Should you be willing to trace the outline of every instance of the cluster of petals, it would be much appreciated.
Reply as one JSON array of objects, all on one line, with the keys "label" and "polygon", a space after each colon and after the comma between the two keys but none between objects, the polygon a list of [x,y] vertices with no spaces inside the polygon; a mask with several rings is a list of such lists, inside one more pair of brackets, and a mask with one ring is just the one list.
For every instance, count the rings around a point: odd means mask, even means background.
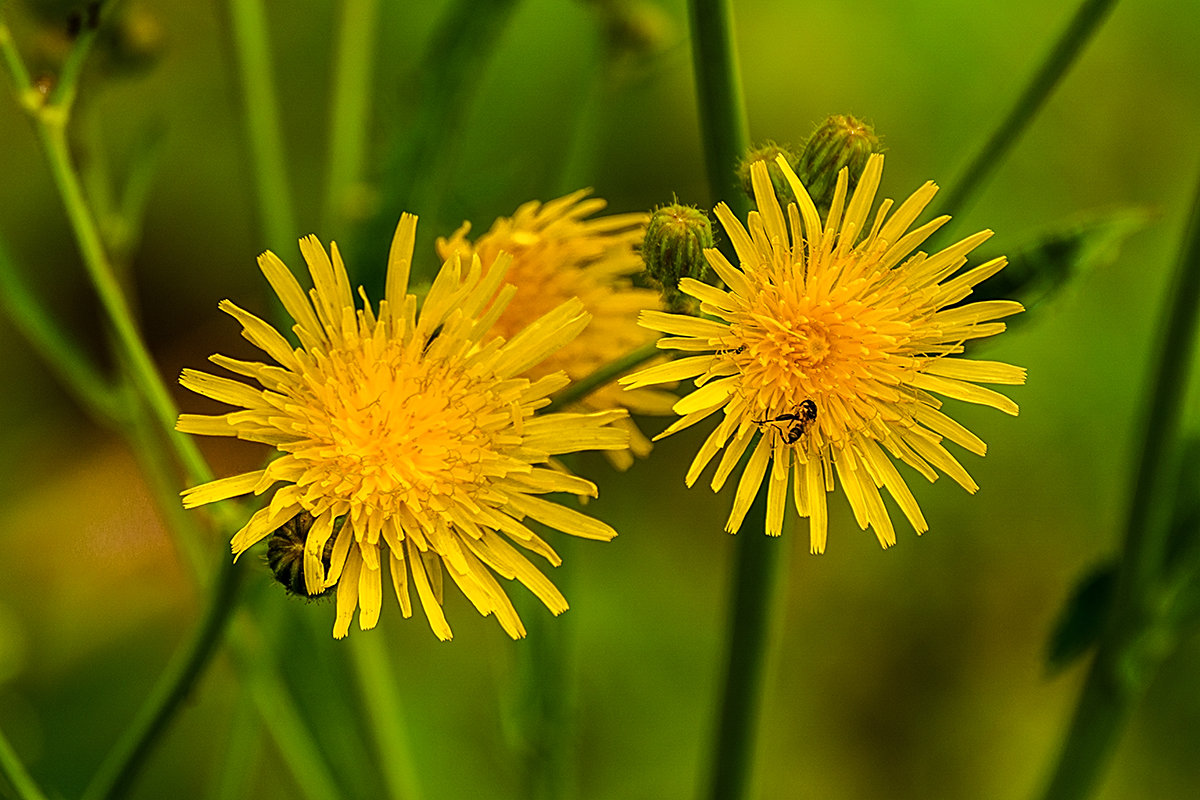
[{"label": "cluster of petals", "polygon": [[861,528],[871,527],[884,547],[895,543],[895,532],[881,492],[885,488],[918,534],[928,525],[896,462],[933,481],[943,473],[973,493],[978,487],[945,443],[984,456],[985,442],[947,414],[939,397],[984,405],[1015,415],[1019,408],[1010,398],[979,384],[1022,384],[1026,371],[1009,364],[963,357],[965,343],[1004,331],[1003,318],[1024,310],[1017,301],[965,302],[975,286],[1006,266],[1003,256],[966,270],[967,254],[992,234],[980,231],[932,255],[916,250],[949,216],[911,228],[938,189],[927,182],[898,207],[888,198],[871,214],[882,173],[883,155],[872,155],[853,193],[843,168],[825,220],[784,158],[777,161],[798,201],[781,208],[764,162],[754,164],[751,171],[756,207],[744,226],[723,203],[714,210],[737,254],[737,267],[714,248],[704,254],[725,288],[684,278],[679,289],[700,301],[701,317],[646,311],[640,323],[666,335],[658,345],[683,352],[685,356],[621,379],[630,389],[692,379],[696,388],[673,405],[680,418],[660,435],[670,435],[719,413],[721,418],[701,446],[685,477],[690,487],[716,458],[711,488],[719,491],[749,451],[737,485],[727,530],[737,532],[761,487],[766,486],[766,534],[780,534],[789,492],[799,514],[809,519],[811,550],[822,553],[826,545],[828,518],[827,496],[839,483]]},{"label": "cluster of petals", "polygon": [[[607,203],[581,190],[543,204],[534,200],[519,207],[511,217],[499,217],[487,232],[469,241],[470,223],[464,223],[450,238],[439,238],[437,245],[440,258],[479,256],[485,269],[504,253],[513,258],[505,280],[517,288],[516,294],[496,321],[493,331],[508,337],[563,302],[577,297],[592,319],[582,334],[529,370],[534,379],[562,369],[574,382],[585,378],[606,365],[654,339],[656,335],[637,324],[639,311],[659,307],[659,292],[633,285],[631,278],[645,267],[637,249],[642,241],[648,216],[644,213],[597,215]],[[655,387],[624,392],[615,380],[594,389],[577,406],[585,411],[624,408],[637,415],[668,415],[675,400],[673,393]],[[630,448],[605,452],[616,468],[624,469],[649,453],[652,444],[630,417],[616,423],[630,433]]]},{"label": "cluster of petals", "polygon": [[618,451],[629,447],[629,433],[617,426],[627,415],[622,408],[588,413],[538,413],[570,380],[562,371],[530,372],[585,329],[590,317],[579,299],[567,299],[502,336],[493,329],[517,290],[504,282],[511,257],[449,256],[420,305],[408,287],[417,218],[406,214],[399,223],[390,253],[384,297],[375,310],[360,287],[358,304],[336,244],[328,251],[311,235],[300,242],[313,284],[308,292],[277,256],[266,251],[258,264],[292,320],[296,345],[272,325],[226,300],[220,306],[241,324],[243,335],[270,358],[262,363],[215,355],[210,359],[241,380],[185,369],[180,381],[191,390],[237,408],[218,415],[182,414],[177,429],[192,434],[235,437],[268,445],[279,453],[264,468],[194,487],[183,494],[190,508],[240,495],[274,492],[231,541],[235,557],[303,513],[312,516],[303,551],[304,586],[314,595],[336,586],[335,637],[345,637],[357,609],[360,628],[374,628],[380,616],[386,573],[404,616],[412,615],[411,584],[435,634],[443,640],[452,636],[442,608],[445,573],[483,615],[492,614],[513,638],[525,635],[522,623],[498,578],[519,580],[556,615],[568,607],[564,597],[525,554],[536,554],[555,566],[562,561],[529,521],[579,537],[608,541],[616,534],[607,524],[541,496],[552,492],[595,497],[596,486],[553,463],[556,455],[587,450]]}]

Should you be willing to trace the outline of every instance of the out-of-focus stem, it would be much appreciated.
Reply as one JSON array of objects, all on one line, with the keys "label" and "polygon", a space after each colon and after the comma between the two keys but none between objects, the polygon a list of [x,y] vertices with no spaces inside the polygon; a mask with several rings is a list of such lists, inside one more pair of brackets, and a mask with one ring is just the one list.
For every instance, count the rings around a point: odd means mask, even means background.
[{"label": "out-of-focus stem", "polygon": [[283,253],[298,237],[286,169],[286,158],[278,101],[274,83],[266,14],[261,0],[229,0],[229,12],[250,149],[261,223],[268,247]]},{"label": "out-of-focus stem", "polygon": [[1176,485],[1182,450],[1180,435],[1184,401],[1196,349],[1196,327],[1200,317],[1200,185],[1199,181],[1180,258],[1168,295],[1170,306],[1158,355],[1142,450],[1127,518],[1116,592],[1109,620],[1099,642],[1058,761],[1045,792],[1044,800],[1081,800],[1093,791],[1133,708],[1165,653],[1164,636],[1166,552],[1176,500]]},{"label": "out-of-focus stem", "polygon": [[343,0],[340,29],[335,52],[333,95],[330,111],[328,168],[324,218],[330,237],[339,232],[346,215],[346,207],[354,188],[363,178],[369,117],[368,110],[372,86],[372,69],[375,51],[378,0]]},{"label": "out-of-focus stem", "polygon": [[946,195],[940,205],[951,213],[961,215],[1038,112],[1042,105],[1076,59],[1117,0],[1085,0],[1079,8],[1067,28],[1047,54],[1041,65],[1012,108]]}]

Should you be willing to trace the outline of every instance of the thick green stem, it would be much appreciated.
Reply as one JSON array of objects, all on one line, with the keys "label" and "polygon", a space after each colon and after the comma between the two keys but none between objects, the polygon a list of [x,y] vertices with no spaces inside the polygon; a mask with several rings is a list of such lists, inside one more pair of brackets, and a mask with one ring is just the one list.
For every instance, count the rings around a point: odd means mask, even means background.
[{"label": "thick green stem", "polygon": [[1077,800],[1087,797],[1097,783],[1128,716],[1164,654],[1162,635],[1164,578],[1168,566],[1165,555],[1171,528],[1181,453],[1180,430],[1189,372],[1195,357],[1197,324],[1200,319],[1200,188],[1198,184],[1180,258],[1168,295],[1170,306],[1158,356],[1140,461],[1128,514],[1114,602],[1054,772],[1044,796],[1048,800]]},{"label": "thick green stem", "polygon": [[328,236],[341,229],[355,189],[363,178],[372,83],[371,78],[375,49],[378,9],[378,0],[343,0],[340,30],[335,53],[333,92],[329,122],[329,156],[324,218]]},{"label": "thick green stem", "polygon": [[299,235],[295,221],[286,170],[286,157],[278,102],[274,83],[266,14],[261,0],[229,0],[229,13],[250,149],[261,224],[267,247],[281,253],[293,245]]},{"label": "thick green stem", "polygon": [[748,149],[749,135],[733,31],[731,0],[690,0],[689,9],[694,74],[696,79],[703,147],[709,183],[715,200],[724,200],[737,217],[744,219],[749,209],[749,201],[738,182],[736,168]]},{"label": "thick green stem", "polygon": [[948,192],[940,205],[950,213],[961,215],[1038,112],[1042,105],[1076,59],[1117,0],[1085,0],[1062,35],[1048,53],[1042,64],[1009,113]]},{"label": "thick green stem", "polygon": [[[715,800],[732,800],[746,797],[751,783],[753,757],[771,629],[782,572],[782,541],[764,536],[768,482],[764,482],[745,519],[736,542],[737,564],[729,621],[726,664],[718,724],[713,740],[712,769],[706,794]],[[693,0],[689,3],[694,65],[705,156],[711,188],[717,198],[724,199],[737,217],[745,219],[750,203],[736,179],[736,166],[747,150],[748,133],[732,27],[730,0]]]},{"label": "thick green stem", "polygon": [[95,775],[83,795],[84,800],[109,800],[123,795],[182,703],[206,668],[220,641],[236,604],[237,586],[241,572],[227,556],[222,555],[205,615],[187,643],[178,651],[161,677],[132,724],[128,726]]},{"label": "thick green stem", "polygon": [[33,779],[1,730],[0,731],[0,774],[12,787],[18,800],[46,800],[46,795],[42,792]]},{"label": "thick green stem", "polygon": [[764,482],[747,515],[735,542],[736,556],[735,579],[728,620],[725,670],[718,723],[715,731],[707,796],[715,800],[735,800],[749,796],[759,713],[761,708],[774,618],[782,585],[785,543],[781,538],[764,536],[768,481]]},{"label": "thick green stem", "polygon": [[371,731],[379,749],[384,781],[392,800],[418,800],[421,796],[411,753],[411,749],[400,695],[396,690],[395,667],[388,664],[388,655],[378,631],[350,637],[349,643],[352,660]]}]

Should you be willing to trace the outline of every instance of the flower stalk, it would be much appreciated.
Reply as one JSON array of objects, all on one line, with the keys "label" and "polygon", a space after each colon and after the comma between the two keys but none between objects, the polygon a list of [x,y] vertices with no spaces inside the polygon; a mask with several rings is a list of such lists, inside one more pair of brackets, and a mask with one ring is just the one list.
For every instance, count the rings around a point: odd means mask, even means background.
[{"label": "flower stalk", "polygon": [[262,231],[269,247],[279,249],[292,244],[297,229],[288,181],[280,111],[273,76],[266,11],[261,0],[229,0],[228,11],[251,153],[251,166],[254,176]]},{"label": "flower stalk", "polygon": [[392,800],[418,800],[422,797],[413,763],[409,738],[405,722],[406,716],[398,690],[395,663],[389,663],[389,653],[379,636],[356,636],[350,640],[350,654],[367,717],[367,721],[379,750],[379,760],[385,785]]},{"label": "flower stalk", "polygon": [[110,800],[124,795],[154,746],[199,677],[208,665],[222,639],[231,611],[236,606],[237,589],[243,571],[238,569],[234,562],[222,553],[204,618],[166,668],[132,724],[125,729],[83,794],[83,800]]},{"label": "flower stalk", "polygon": [[1066,29],[1050,50],[1035,74],[1012,108],[944,198],[940,207],[950,209],[961,215],[1039,111],[1046,100],[1075,61],[1112,8],[1117,0],[1084,0]]},{"label": "flower stalk", "polygon": [[1182,457],[1181,428],[1185,393],[1196,351],[1196,327],[1200,317],[1200,185],[1199,181],[1169,298],[1171,304],[1158,355],[1141,454],[1127,518],[1115,596],[1108,621],[1091,664],[1064,743],[1043,797],[1047,800],[1080,800],[1091,795],[1134,707],[1169,648],[1169,623],[1164,617],[1167,610],[1168,578],[1167,547],[1176,500],[1176,482]]},{"label": "flower stalk", "polygon": [[[769,647],[769,624],[782,582],[782,560],[779,553],[780,543],[761,534],[766,521],[767,484],[762,485],[741,528],[746,532],[735,540],[737,565],[730,609],[725,671],[717,726],[713,739],[708,794],[714,800],[733,800],[747,796],[751,779],[754,745],[763,690],[763,680]],[[733,33],[732,6],[729,0],[690,0],[689,15],[706,166],[711,190],[725,200],[740,219],[749,212],[749,198],[739,187],[736,167],[749,146],[748,126]]]},{"label": "flower stalk", "polygon": [[766,679],[766,669],[773,642],[771,635],[785,581],[785,543],[781,537],[769,537],[761,534],[766,518],[768,484],[763,483],[735,541],[735,574],[726,638],[726,662],[707,795],[713,800],[735,800],[749,795],[753,774],[754,748]]},{"label": "flower stalk", "polygon": [[0,774],[12,787],[18,800],[47,800],[46,796],[38,786],[15,751],[1,729],[0,732]]}]

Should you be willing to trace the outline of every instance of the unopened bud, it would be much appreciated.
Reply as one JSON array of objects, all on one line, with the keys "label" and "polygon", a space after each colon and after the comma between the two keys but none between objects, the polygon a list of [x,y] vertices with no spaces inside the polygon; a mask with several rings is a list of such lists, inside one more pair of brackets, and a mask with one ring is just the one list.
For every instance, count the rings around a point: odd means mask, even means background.
[{"label": "unopened bud", "polygon": [[879,140],[872,127],[849,115],[832,115],[821,124],[808,141],[800,155],[796,172],[819,210],[823,213],[830,207],[834,194],[838,174],[842,168],[848,168],[849,190],[853,191],[870,155],[882,151]]},{"label": "unopened bud", "polygon": [[664,301],[670,306],[677,305],[679,281],[686,276],[702,281],[708,268],[703,251],[713,246],[713,236],[711,224],[707,214],[694,207],[674,203],[654,210],[647,227],[642,250],[647,275],[661,286]]},{"label": "unopened bud", "polygon": [[790,186],[776,160],[778,156],[783,156],[792,170],[796,170],[799,158],[792,148],[769,140],[761,144],[751,148],[738,166],[738,179],[747,196],[753,199],[754,195],[751,177],[751,165],[757,161],[766,161],[769,175],[777,197],[783,206],[795,200]]}]

